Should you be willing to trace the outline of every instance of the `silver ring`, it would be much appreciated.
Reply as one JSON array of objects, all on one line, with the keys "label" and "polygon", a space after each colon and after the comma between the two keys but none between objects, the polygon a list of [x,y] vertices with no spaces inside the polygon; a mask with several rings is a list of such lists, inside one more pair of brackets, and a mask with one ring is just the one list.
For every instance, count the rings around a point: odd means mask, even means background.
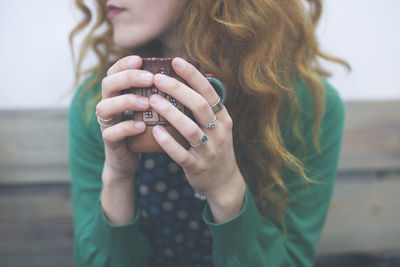
[{"label": "silver ring", "polygon": [[98,122],[100,126],[105,127],[109,127],[115,124],[111,121],[114,119],[114,116],[113,116],[108,119],[104,119],[100,117],[97,113],[96,111],[95,114],[97,118],[97,122]]},{"label": "silver ring", "polygon": [[213,119],[209,121],[203,126],[202,127],[207,129],[210,130],[214,128],[215,128],[215,127],[217,123],[216,117],[215,115]]},{"label": "silver ring", "polygon": [[206,144],[208,140],[208,136],[206,134],[202,134],[204,135],[200,138],[200,143],[196,144],[191,144],[190,142],[191,147],[197,147],[203,144]]}]

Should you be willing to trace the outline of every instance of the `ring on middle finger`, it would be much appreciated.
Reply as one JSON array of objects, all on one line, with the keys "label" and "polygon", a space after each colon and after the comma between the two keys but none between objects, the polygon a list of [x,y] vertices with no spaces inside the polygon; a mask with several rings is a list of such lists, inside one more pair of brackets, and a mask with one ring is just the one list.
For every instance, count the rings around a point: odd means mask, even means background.
[{"label": "ring on middle finger", "polygon": [[217,123],[216,118],[216,117],[215,115],[213,119],[209,121],[203,126],[202,127],[207,129],[209,130],[214,129]]}]

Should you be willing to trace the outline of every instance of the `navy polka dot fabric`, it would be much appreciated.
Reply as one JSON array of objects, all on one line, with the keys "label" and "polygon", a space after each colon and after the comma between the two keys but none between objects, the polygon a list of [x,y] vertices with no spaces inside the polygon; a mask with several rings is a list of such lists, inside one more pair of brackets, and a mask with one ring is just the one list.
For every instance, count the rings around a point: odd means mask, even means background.
[{"label": "navy polka dot fabric", "polygon": [[137,196],[141,212],[141,225],[143,233],[147,236],[152,247],[151,266],[163,266],[167,267],[172,266],[213,266],[212,261],[212,240],[210,232],[207,226],[202,219],[202,213],[206,200],[196,193],[187,181],[182,168],[173,161],[167,154],[152,153],[142,154],[141,162],[138,168],[135,180]]}]

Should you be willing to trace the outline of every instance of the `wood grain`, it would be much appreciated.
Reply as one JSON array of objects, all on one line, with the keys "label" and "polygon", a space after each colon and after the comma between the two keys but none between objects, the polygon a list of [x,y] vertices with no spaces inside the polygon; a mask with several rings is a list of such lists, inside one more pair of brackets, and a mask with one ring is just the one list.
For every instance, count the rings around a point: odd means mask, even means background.
[{"label": "wood grain", "polygon": [[54,109],[50,110],[0,110],[0,184],[15,184],[38,183],[64,183],[70,180],[68,165],[68,135],[67,112],[65,109]]},{"label": "wood grain", "polygon": [[339,165],[340,172],[374,171],[396,170],[400,170],[400,101],[386,101],[382,102],[349,102],[345,103],[346,113],[346,120],[342,148]]},{"label": "wood grain", "polygon": [[[50,110],[0,110],[0,184],[37,183],[64,183],[69,181],[70,177],[68,167],[68,138],[67,109],[54,109]],[[346,121],[341,154],[339,164],[339,172],[345,173],[358,172],[379,172],[389,170],[400,170],[400,101],[386,101],[382,102],[346,102]]]},{"label": "wood grain", "polygon": [[0,187],[0,266],[7,266],[11,267],[24,266],[42,267],[65,266],[73,266],[73,236],[72,215],[70,203],[69,185],[63,185],[62,191],[57,188],[46,186],[44,190],[35,188],[35,186],[20,186],[13,188],[8,188]]},{"label": "wood grain", "polygon": [[326,223],[318,249],[318,254],[326,254],[350,252],[368,252],[389,250],[394,251],[400,251],[400,196],[399,192],[400,186],[400,176],[395,176],[382,179],[369,179],[365,180],[355,179],[339,179],[336,183],[332,200]]},{"label": "wood grain", "polygon": [[[70,203],[70,177],[68,167],[68,138],[67,110],[0,110],[0,266],[73,266],[72,246],[73,242],[72,213]],[[344,136],[339,166],[339,176],[336,183],[331,207],[318,249],[319,255],[349,252],[367,252],[387,250],[400,250],[400,196],[398,192],[400,187],[400,101],[383,102],[345,102],[347,111]]]}]

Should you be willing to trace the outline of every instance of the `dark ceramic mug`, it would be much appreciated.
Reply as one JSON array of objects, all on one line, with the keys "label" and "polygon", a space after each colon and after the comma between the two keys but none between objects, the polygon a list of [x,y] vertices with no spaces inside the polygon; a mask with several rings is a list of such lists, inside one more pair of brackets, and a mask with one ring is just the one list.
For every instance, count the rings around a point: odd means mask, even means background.
[{"label": "dark ceramic mug", "polygon": [[[123,114],[123,120],[128,120],[143,121],[146,125],[146,130],[140,134],[127,139],[129,149],[135,152],[163,152],[162,149],[155,140],[152,134],[152,128],[156,125],[161,125],[184,147],[187,149],[191,146],[187,141],[171,124],[152,109],[149,109],[145,111],[125,111]],[[167,75],[187,84],[185,81],[176,74],[172,67],[172,62],[173,58],[143,58],[141,69],[146,70],[154,74],[161,73]],[[149,97],[153,94],[158,94],[162,96],[170,102],[183,113],[194,120],[193,116],[190,110],[177,101],[175,98],[160,91],[154,86],[144,88],[134,87],[124,90],[123,94],[131,93],[142,96]],[[205,75],[205,76],[221,98],[221,102],[225,103],[226,99],[226,91],[222,83],[217,79],[210,75]],[[190,60],[186,60],[198,69],[200,69],[200,64]]]}]

